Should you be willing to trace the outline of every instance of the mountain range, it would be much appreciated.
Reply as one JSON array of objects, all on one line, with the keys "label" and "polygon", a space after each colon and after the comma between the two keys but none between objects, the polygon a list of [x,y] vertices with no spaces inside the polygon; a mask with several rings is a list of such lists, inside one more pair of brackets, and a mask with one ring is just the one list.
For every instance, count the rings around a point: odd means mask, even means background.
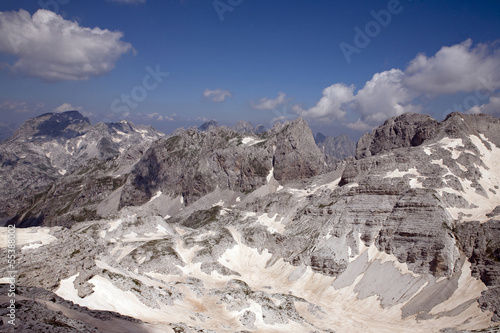
[{"label": "mountain range", "polygon": [[28,120],[8,139],[0,144],[1,223],[17,225],[19,297],[25,310],[19,310],[22,325],[57,332],[105,331],[148,332],[459,332],[499,330],[500,312],[500,120],[491,116],[453,113],[440,122],[426,115],[409,113],[390,119],[354,144],[345,134],[335,138],[313,133],[304,119],[277,123],[269,131],[242,121],[230,129],[211,120],[198,128],[180,129],[169,135],[128,122],[92,124],[77,111],[44,115]]}]

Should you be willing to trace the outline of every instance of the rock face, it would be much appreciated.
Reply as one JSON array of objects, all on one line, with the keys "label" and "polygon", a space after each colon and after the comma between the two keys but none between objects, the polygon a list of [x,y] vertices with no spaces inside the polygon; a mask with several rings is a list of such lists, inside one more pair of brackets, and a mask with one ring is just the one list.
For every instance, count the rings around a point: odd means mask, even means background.
[{"label": "rock face", "polygon": [[[15,326],[5,322],[0,325],[1,332],[103,332],[106,328],[106,322],[114,321],[115,327],[125,328],[124,332],[141,332],[142,323],[134,318],[123,316],[117,313],[106,311],[94,311],[65,300],[53,293],[41,288],[32,287],[28,288],[20,286],[17,290],[17,306]],[[3,304],[0,316],[5,317],[8,313],[7,304]],[[3,295],[8,295],[7,285],[0,285],[0,289]]]},{"label": "rock face", "polygon": [[274,174],[274,178],[279,181],[287,181],[308,178],[324,173],[328,168],[324,156],[315,144],[312,133],[305,120],[300,118],[292,123],[285,123],[282,128],[274,128],[275,138],[274,136],[273,144],[276,148],[273,159]]},{"label": "rock face", "polygon": [[213,120],[209,120],[211,121],[208,121],[199,126],[198,129],[200,131],[208,131],[219,126],[217,122],[218,121]]},{"label": "rock face", "polygon": [[248,193],[269,182],[271,176],[280,182],[311,177],[325,172],[327,168],[323,155],[315,145],[312,133],[304,120],[300,119],[276,127],[261,137],[244,137],[240,134],[224,127],[213,128],[204,132],[189,129],[174,136],[157,141],[134,168],[124,189],[121,198],[121,206],[138,205],[146,202],[159,191],[172,196],[182,196],[185,203],[189,204],[218,188]]},{"label": "rock face", "polygon": [[233,130],[239,133],[254,133],[254,128],[252,124],[250,122],[246,121],[239,121],[233,128]]},{"label": "rock face", "polygon": [[83,116],[77,111],[69,111],[62,113],[48,113],[29,120],[22,124],[19,129],[15,131],[10,141],[28,142],[45,141],[48,139],[55,139],[63,141],[83,135],[89,129],[90,125],[89,119]]},{"label": "rock face", "polygon": [[472,274],[477,278],[482,280],[489,289],[483,293],[479,301],[482,308],[487,309],[494,313],[494,321],[500,321],[499,293],[500,279],[500,220],[492,219],[482,224],[477,221],[463,224],[456,225],[455,232],[460,248],[470,260],[472,264]]},{"label": "rock face", "polygon": [[476,115],[466,115],[455,112],[448,115],[444,121],[440,123],[427,115],[410,113],[406,113],[402,115],[388,120],[381,126],[373,131],[372,133],[363,135],[358,144],[355,157],[360,158],[379,154],[385,151],[397,148],[418,146],[429,140],[447,137],[454,138],[459,137],[464,133],[482,133],[495,144],[498,144],[500,134],[494,132],[492,129],[498,126],[499,119],[484,114]]},{"label": "rock face", "polygon": [[150,127],[140,126],[124,121],[117,123],[100,123],[92,126],[88,120],[75,110],[62,113],[45,114],[25,122],[10,139],[0,144],[0,182],[3,186],[0,190],[0,217],[4,222],[10,219],[25,226],[38,225],[47,220],[47,223],[58,224],[54,219],[59,221],[73,218],[77,215],[62,216],[76,207],[81,220],[93,217],[87,213],[95,208],[87,204],[97,204],[124,182],[122,176],[128,173],[152,142],[164,135]]},{"label": "rock face", "polygon": [[[303,119],[281,124],[262,134],[241,133],[225,127],[179,130],[135,152],[128,161],[124,151],[116,157],[102,160],[97,153],[88,171],[58,177],[48,192],[29,209],[49,217],[52,224],[65,225],[62,219],[71,220],[67,227],[18,229],[18,285],[44,288],[72,302],[114,311],[151,323],[150,330],[206,332],[265,331],[288,332],[382,332],[455,332],[487,329],[498,325],[500,274],[500,121],[492,116],[451,114],[442,123],[423,115],[407,114],[392,119],[359,141],[356,158],[348,158],[331,166]],[[59,201],[67,205],[67,212],[48,209]],[[84,209],[95,209],[95,215],[85,220]],[[126,133],[125,123],[113,130]],[[0,249],[0,256],[7,256],[6,247]]]},{"label": "rock face", "polygon": [[316,143],[322,152],[327,155],[333,157],[337,159],[342,160],[348,157],[355,156],[356,152],[356,142],[350,139],[346,134],[342,134],[336,137],[326,136],[318,132],[315,138]]}]

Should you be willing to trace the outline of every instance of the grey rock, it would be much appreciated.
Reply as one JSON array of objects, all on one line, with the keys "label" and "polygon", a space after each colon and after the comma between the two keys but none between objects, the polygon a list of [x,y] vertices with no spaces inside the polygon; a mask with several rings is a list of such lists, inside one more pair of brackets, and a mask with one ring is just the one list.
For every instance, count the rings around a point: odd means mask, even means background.
[{"label": "grey rock", "polygon": [[337,159],[342,160],[348,157],[355,156],[356,152],[356,142],[350,139],[346,134],[342,134],[336,137],[326,136],[318,132],[315,137],[316,143],[322,152],[326,155],[333,157]]},{"label": "grey rock", "polygon": [[250,122],[246,121],[239,121],[233,128],[233,130],[239,133],[254,133],[254,128],[252,124]]},{"label": "grey rock", "polygon": [[311,177],[326,172],[328,168],[324,156],[315,144],[311,131],[304,120],[300,119],[280,127],[276,126],[263,137],[262,142],[248,146],[242,143],[241,135],[224,127],[219,127],[207,132],[188,130],[179,135],[159,140],[155,143],[135,166],[122,193],[120,206],[137,205],[147,202],[158,191],[175,197],[182,195],[186,206],[218,188],[248,193],[267,183],[267,178],[272,170],[275,179],[282,182]]},{"label": "grey rock", "polygon": [[105,124],[101,123],[92,126],[88,120],[75,110],[70,112],[46,114],[27,121],[17,130],[10,140],[0,143],[0,181],[3,185],[0,190],[0,219],[23,226],[30,226],[43,224],[52,225],[72,225],[61,221],[74,220],[84,220],[97,217],[96,206],[108,195],[122,185],[124,177],[153,142],[164,135],[148,126],[138,126],[126,121]]},{"label": "grey rock", "polygon": [[216,120],[209,120],[198,127],[198,130],[201,131],[210,131],[211,129],[219,127],[219,126]]}]

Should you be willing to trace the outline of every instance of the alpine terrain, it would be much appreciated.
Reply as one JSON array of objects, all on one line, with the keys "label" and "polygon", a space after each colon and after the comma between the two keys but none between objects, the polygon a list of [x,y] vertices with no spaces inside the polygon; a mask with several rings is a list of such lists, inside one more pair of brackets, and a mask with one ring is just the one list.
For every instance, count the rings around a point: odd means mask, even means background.
[{"label": "alpine terrain", "polygon": [[[8,139],[0,143],[0,224],[16,226],[16,326],[8,325],[8,289],[13,280],[6,265],[2,265],[1,311],[3,332],[423,332],[497,332],[500,324],[500,120],[488,115],[449,114],[442,122],[425,115],[408,113],[389,119],[372,133],[366,133],[356,145],[345,135],[335,138],[313,133],[303,118],[279,124],[268,130],[243,121],[231,129],[210,121],[198,128],[180,129],[167,136],[151,128],[126,122],[92,124],[77,111],[46,114],[27,121]],[[1,234],[1,258],[7,258],[7,226]]]}]

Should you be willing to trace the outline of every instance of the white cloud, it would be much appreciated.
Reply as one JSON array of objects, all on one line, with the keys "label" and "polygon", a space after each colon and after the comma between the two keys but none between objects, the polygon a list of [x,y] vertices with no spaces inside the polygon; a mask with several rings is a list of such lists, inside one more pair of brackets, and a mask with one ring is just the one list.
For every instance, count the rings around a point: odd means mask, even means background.
[{"label": "white cloud", "polygon": [[271,110],[275,109],[279,106],[287,103],[286,96],[286,94],[282,92],[279,92],[277,98],[273,99],[265,98],[260,99],[258,102],[254,103],[252,101],[251,106],[252,108],[262,110]]},{"label": "white cloud", "polygon": [[81,106],[75,107],[68,103],[63,103],[63,104],[53,110],[54,112],[58,113],[68,111],[72,111],[76,110],[77,111],[81,111],[83,108]]},{"label": "white cloud", "polygon": [[32,77],[37,77],[49,82],[71,80],[86,80],[93,76],[103,75],[111,71],[120,56],[134,49],[132,45],[122,41],[123,33],[118,31],[110,31],[106,29],[81,27],[77,22],[66,20],[61,16],[47,10],[40,9],[32,16],[26,11],[20,8],[19,12],[0,12],[0,52],[14,55],[19,59],[10,67],[13,72]]},{"label": "white cloud", "polygon": [[213,102],[224,102],[228,97],[232,97],[232,96],[231,92],[227,90],[217,89],[213,90],[205,89],[203,96],[206,98],[211,98]]},{"label": "white cloud", "polygon": [[14,111],[20,109],[26,109],[27,107],[27,103],[24,101],[3,100],[2,100],[0,100],[0,109],[3,110],[10,110]]},{"label": "white cloud", "polygon": [[208,117],[202,116],[204,117],[196,117],[194,120],[194,121],[205,122],[209,121],[211,119],[206,118]]},{"label": "white cloud", "polygon": [[500,94],[492,96],[491,96],[488,103],[480,105],[474,106],[468,110],[465,112],[469,114],[474,114],[483,113],[492,115],[498,117],[500,116]]},{"label": "white cloud", "polygon": [[484,80],[490,82],[488,89],[496,89],[500,88],[500,50],[494,48],[495,44],[482,44],[472,47],[472,40],[469,39],[459,44],[448,47],[442,47],[435,55],[430,58],[421,54],[411,61],[405,72],[404,82],[407,87],[421,93],[433,96],[444,94],[452,94],[460,92],[470,92],[480,88]]},{"label": "white cloud", "polygon": [[421,108],[410,103],[418,94],[406,88],[402,81],[404,74],[400,69],[393,69],[388,71],[377,73],[373,76],[371,80],[366,82],[364,87],[355,93],[355,87],[342,84],[335,84],[323,90],[323,96],[315,106],[306,110],[301,106],[295,105],[293,109],[296,113],[303,117],[324,122],[344,120],[349,111],[355,112],[361,117],[354,123],[350,123],[346,124],[349,128],[362,131],[371,129],[377,126],[387,118],[399,115],[405,112],[419,112]]},{"label": "white cloud", "polygon": [[404,73],[398,69],[391,70],[375,74],[371,80],[367,82],[363,88],[357,92],[354,102],[351,109],[361,116],[356,123],[350,124],[349,128],[363,128],[362,123],[366,129],[375,127],[379,125],[388,118],[400,115],[406,112],[420,112],[422,107],[411,104],[411,101],[419,94],[407,88],[406,88],[403,82]]},{"label": "white cloud", "polygon": [[170,121],[170,122],[174,121],[178,119],[178,115],[175,113],[174,113],[170,115],[162,115],[158,113],[152,113],[150,114],[146,114],[146,116],[149,120],[162,121]]},{"label": "white cloud", "polygon": [[12,111],[16,113],[28,113],[41,112],[45,110],[45,104],[41,102],[35,103],[29,103],[25,101],[9,100],[4,99],[0,101],[0,111]]},{"label": "white cloud", "polygon": [[312,120],[321,121],[345,120],[348,113],[352,112],[358,116],[357,121],[344,124],[349,128],[362,131],[369,130],[378,126],[388,118],[400,115],[406,112],[422,112],[423,106],[416,102],[419,97],[432,97],[463,92],[474,92],[480,96],[491,96],[489,103],[471,108],[468,112],[473,113],[482,112],[492,114],[500,114],[500,95],[497,91],[500,87],[500,50],[498,42],[487,44],[479,44],[473,48],[472,40],[467,40],[462,43],[448,47],[443,47],[433,57],[428,57],[422,54],[416,56],[404,71],[400,69],[393,69],[375,74],[360,90],[356,91],[354,86],[347,86],[341,83],[334,84],[323,90],[323,96],[314,107],[307,109],[300,105],[295,105],[293,109],[295,113]]},{"label": "white cloud", "polygon": [[292,109],[302,117],[328,120],[334,120],[343,119],[347,113],[345,110],[347,104],[353,101],[354,97],[354,85],[348,86],[338,83],[328,87],[323,90],[323,96],[314,107],[307,110],[299,105],[295,105]]}]

